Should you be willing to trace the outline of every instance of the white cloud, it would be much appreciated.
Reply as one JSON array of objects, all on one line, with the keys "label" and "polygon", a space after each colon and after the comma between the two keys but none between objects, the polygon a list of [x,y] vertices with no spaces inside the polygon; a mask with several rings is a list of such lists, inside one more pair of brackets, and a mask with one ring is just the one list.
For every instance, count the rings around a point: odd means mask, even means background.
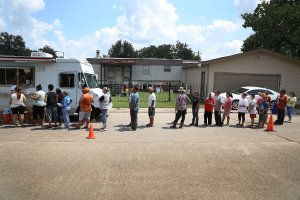
[{"label": "white cloud", "polygon": [[249,12],[253,12],[257,5],[263,1],[269,2],[271,0],[234,0],[233,5],[242,13]]},{"label": "white cloud", "polygon": [[[25,0],[13,0],[5,5],[9,12],[10,18],[7,19],[3,18],[2,28],[5,24],[5,19],[9,25],[15,33],[22,35],[28,47],[32,49],[37,49],[42,47],[47,44],[56,50],[63,51],[66,57],[72,57],[82,59],[95,56],[95,50],[100,49],[102,54],[107,54],[108,49],[118,40],[126,40],[132,43],[135,49],[139,49],[150,45],[173,44],[178,40],[189,45],[192,50],[202,52],[202,59],[208,59],[239,52],[243,41],[235,40],[231,35],[242,29],[241,22],[221,19],[216,19],[207,25],[195,24],[188,25],[184,24],[178,24],[179,17],[176,12],[176,8],[166,0],[121,0],[121,5],[113,5],[112,8],[123,12],[124,14],[118,17],[115,26],[104,27],[79,39],[74,39],[66,37],[63,30],[63,23],[60,19],[56,19],[49,23],[41,21],[33,17],[33,14],[40,11],[45,8],[45,3],[41,0],[31,0],[27,1],[27,5],[23,5]],[[235,6],[241,6],[243,0],[235,0]],[[0,19],[0,27],[1,29],[1,17]],[[232,38],[227,40],[228,37]],[[0,3],[4,0],[0,0]]]},{"label": "white cloud", "polygon": [[241,28],[241,24],[242,24],[241,22],[235,23],[230,21],[224,20],[214,20],[212,24],[210,25],[208,25],[208,30],[215,31],[219,31],[227,33],[230,33],[235,31]]},{"label": "white cloud", "polygon": [[130,39],[128,40],[144,41],[144,42],[157,40],[157,38],[176,38],[176,33],[173,31],[176,27],[176,22],[178,18],[175,7],[171,4],[164,0],[147,0],[141,1],[123,0],[123,5],[126,10],[125,14],[119,17],[117,21],[117,27],[122,33],[124,37]]}]

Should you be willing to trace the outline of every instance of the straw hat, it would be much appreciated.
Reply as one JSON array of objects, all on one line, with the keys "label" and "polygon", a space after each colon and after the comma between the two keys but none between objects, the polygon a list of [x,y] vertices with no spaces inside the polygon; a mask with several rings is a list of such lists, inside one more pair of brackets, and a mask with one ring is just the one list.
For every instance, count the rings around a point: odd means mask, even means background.
[{"label": "straw hat", "polygon": [[179,87],[178,92],[185,92],[185,91],[183,87]]}]

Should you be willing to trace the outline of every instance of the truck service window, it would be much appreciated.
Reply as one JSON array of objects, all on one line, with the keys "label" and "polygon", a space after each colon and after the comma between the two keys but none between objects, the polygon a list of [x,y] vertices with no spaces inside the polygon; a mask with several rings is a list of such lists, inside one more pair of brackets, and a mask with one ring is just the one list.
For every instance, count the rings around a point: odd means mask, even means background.
[{"label": "truck service window", "polygon": [[72,88],[74,87],[74,77],[75,77],[74,73],[60,73],[59,76],[59,87],[63,87]]}]

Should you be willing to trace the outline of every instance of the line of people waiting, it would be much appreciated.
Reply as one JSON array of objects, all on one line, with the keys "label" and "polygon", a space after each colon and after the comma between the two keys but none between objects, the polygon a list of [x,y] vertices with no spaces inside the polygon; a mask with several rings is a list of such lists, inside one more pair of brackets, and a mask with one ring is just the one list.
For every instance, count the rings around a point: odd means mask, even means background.
[{"label": "line of people waiting", "polygon": [[[257,101],[254,93],[248,101],[247,97],[247,93],[242,93],[239,101],[237,110],[238,114],[238,122],[235,126],[244,127],[245,123],[245,117],[248,112],[251,121],[250,128],[263,128],[267,124],[268,118],[268,111],[274,109],[271,105],[271,99],[267,93],[259,93]],[[232,95],[230,92],[226,92],[226,99],[222,99],[219,91],[215,91],[215,93],[212,92],[208,94],[208,97],[204,101],[204,127],[211,127],[212,123],[212,117],[214,113],[215,119],[215,125],[220,127],[223,126],[229,126],[230,119],[230,115],[232,108]],[[187,106],[190,101],[192,101],[192,114],[193,116],[191,126],[199,126],[199,105],[200,99],[198,91],[195,91],[192,96],[192,100],[190,100],[186,94],[184,89],[181,86],[178,91],[179,93],[176,99],[176,107],[175,105],[176,116],[172,126],[169,127],[175,128],[180,118],[181,118],[180,124],[179,128],[182,128],[185,120],[185,116],[187,113]],[[288,116],[288,122],[291,123],[292,121],[292,115],[297,99],[294,92],[290,92],[289,96],[286,95],[286,90],[282,89],[276,99],[277,119],[274,123],[276,125],[283,125],[284,120],[286,111]],[[255,120],[258,113],[258,121],[255,127]],[[223,108],[223,117],[222,114],[222,106]]]}]

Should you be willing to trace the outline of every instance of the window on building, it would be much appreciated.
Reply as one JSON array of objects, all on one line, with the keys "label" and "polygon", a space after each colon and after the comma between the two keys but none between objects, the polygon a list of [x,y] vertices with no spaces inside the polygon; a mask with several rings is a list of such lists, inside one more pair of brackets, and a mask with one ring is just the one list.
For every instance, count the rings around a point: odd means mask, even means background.
[{"label": "window on building", "polygon": [[164,66],[164,72],[171,72],[171,66]]},{"label": "window on building", "polygon": [[28,67],[16,68],[5,67],[0,69],[0,85],[23,85],[28,84],[26,85],[33,84],[34,80],[33,68]]},{"label": "window on building", "polygon": [[15,68],[6,68],[6,84],[9,85],[18,85],[18,70]]},{"label": "window on building", "polygon": [[2,85],[6,85],[5,73],[5,69],[0,69],[0,84]]},{"label": "window on building", "polygon": [[74,87],[75,76],[74,73],[60,73],[59,76],[59,87],[63,87],[72,88]]},{"label": "window on building", "polygon": [[143,66],[143,73],[142,71],[143,75],[150,75],[150,67],[148,66]]}]

